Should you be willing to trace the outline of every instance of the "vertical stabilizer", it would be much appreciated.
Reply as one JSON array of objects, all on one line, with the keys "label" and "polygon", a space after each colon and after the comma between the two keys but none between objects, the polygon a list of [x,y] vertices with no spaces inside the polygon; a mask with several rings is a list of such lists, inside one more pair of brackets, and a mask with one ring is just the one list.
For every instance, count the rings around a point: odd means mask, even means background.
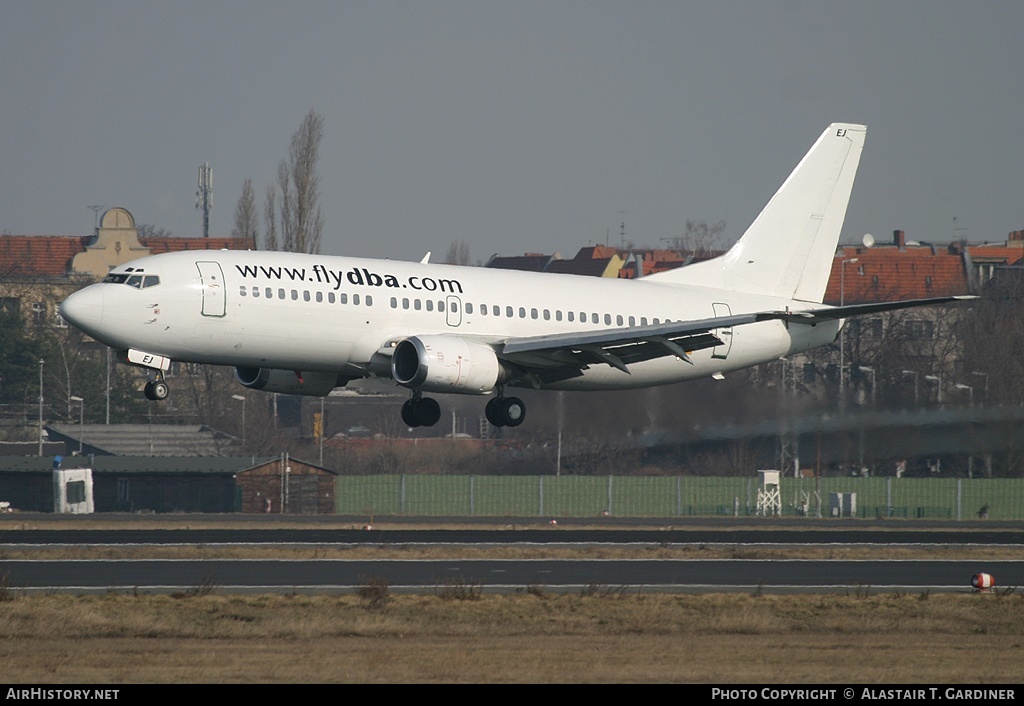
[{"label": "vertical stabilizer", "polygon": [[822,302],[866,135],[866,126],[841,123],[834,123],[827,128],[737,243],[722,257],[650,276],[651,280],[692,284],[815,302]]}]

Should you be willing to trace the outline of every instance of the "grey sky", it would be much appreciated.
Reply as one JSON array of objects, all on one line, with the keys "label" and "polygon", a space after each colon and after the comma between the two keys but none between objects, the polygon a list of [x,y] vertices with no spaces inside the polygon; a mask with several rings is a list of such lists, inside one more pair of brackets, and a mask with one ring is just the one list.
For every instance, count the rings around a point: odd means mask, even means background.
[{"label": "grey sky", "polygon": [[852,243],[869,231],[882,241],[900,227],[913,239],[947,242],[958,234],[977,242],[1005,239],[1008,231],[1024,227],[1024,141],[1021,137],[1024,2],[645,2],[481,2],[58,2],[9,0],[3,5],[0,68],[0,232],[19,234],[88,234],[95,220],[89,205],[125,206],[141,221],[187,236],[201,234],[201,218],[194,205],[197,168],[206,160],[215,172],[211,235],[228,235],[244,178],[252,178],[260,206],[294,131],[310,107],[324,116],[325,131],[320,167],[325,253],[418,260],[427,249],[441,257],[452,239],[466,240],[473,260],[532,251],[573,253],[588,243],[619,242],[619,223],[625,219],[628,240],[650,247],[682,234],[686,219],[725,220],[729,240],[738,237],[828,122],[867,123],[868,139],[842,239]]}]

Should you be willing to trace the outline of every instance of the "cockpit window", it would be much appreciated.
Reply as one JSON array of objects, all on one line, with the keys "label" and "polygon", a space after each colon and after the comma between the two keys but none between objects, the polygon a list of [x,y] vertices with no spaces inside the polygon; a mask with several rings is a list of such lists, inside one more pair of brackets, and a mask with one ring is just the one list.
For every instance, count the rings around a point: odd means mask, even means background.
[{"label": "cockpit window", "polygon": [[159,276],[154,275],[150,275],[119,273],[110,273],[102,280],[104,283],[123,284],[139,289],[152,287],[160,284]]}]

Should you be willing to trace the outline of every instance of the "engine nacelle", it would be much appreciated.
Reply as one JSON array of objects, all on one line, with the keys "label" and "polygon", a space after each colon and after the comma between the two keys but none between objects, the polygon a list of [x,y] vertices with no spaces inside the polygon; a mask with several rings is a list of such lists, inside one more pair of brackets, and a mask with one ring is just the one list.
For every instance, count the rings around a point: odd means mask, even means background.
[{"label": "engine nacelle", "polygon": [[246,367],[236,367],[234,371],[236,380],[245,387],[268,392],[316,396],[326,396],[337,386],[345,384],[348,380],[336,373],[310,372],[301,373],[301,379],[295,371],[288,370]]},{"label": "engine nacelle", "polygon": [[396,345],[392,358],[392,375],[399,384],[410,388],[442,393],[487,394],[506,379],[506,372],[493,350],[488,346],[454,336],[438,335],[425,335],[406,338]]}]

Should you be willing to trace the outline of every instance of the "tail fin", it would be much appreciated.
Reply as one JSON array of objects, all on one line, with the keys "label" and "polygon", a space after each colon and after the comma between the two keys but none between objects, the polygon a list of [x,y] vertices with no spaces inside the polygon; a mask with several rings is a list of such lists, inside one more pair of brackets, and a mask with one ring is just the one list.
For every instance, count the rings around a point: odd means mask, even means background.
[{"label": "tail fin", "polygon": [[866,126],[835,123],[827,128],[740,239],[726,254],[716,259],[649,276],[651,280],[699,285],[776,296],[805,301],[822,302],[866,135]]}]

